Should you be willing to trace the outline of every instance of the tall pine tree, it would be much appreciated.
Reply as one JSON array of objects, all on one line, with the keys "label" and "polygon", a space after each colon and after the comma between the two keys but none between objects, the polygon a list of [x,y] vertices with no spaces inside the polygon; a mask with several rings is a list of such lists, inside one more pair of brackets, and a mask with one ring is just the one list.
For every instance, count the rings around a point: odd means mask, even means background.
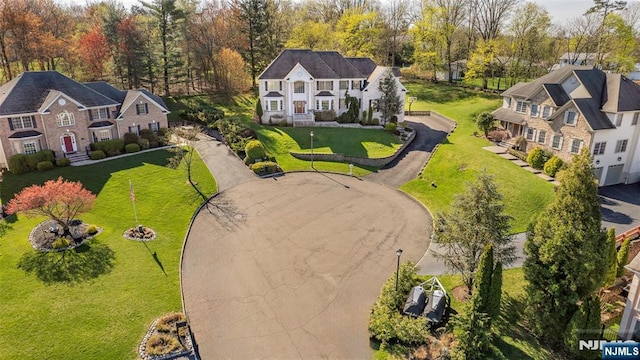
[{"label": "tall pine tree", "polygon": [[387,69],[383,79],[379,82],[379,90],[381,94],[379,105],[379,110],[381,113],[382,119],[384,123],[388,122],[391,118],[391,117],[400,112],[402,106],[398,92],[397,81],[391,70]]},{"label": "tall pine tree", "polygon": [[609,250],[608,258],[607,263],[608,269],[603,285],[606,287],[613,285],[615,281],[617,273],[618,267],[617,254],[615,234],[615,228],[610,228],[607,233],[607,244],[606,246]]},{"label": "tall pine tree", "polygon": [[566,326],[576,309],[578,301],[586,299],[601,285],[606,272],[609,250],[606,246],[606,234],[601,228],[601,215],[596,181],[594,177],[592,161],[588,149],[584,148],[579,155],[575,156],[569,169],[561,173],[559,179],[561,184],[557,190],[555,199],[536,220],[530,228],[525,245],[526,258],[524,266],[525,277],[528,282],[527,291],[527,311],[534,333],[554,345],[560,345],[557,335],[565,333]]}]

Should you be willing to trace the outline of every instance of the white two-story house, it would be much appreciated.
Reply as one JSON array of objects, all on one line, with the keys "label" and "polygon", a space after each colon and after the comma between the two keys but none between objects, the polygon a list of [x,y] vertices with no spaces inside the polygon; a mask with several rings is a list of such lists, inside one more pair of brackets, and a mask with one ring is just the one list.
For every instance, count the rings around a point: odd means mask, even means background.
[{"label": "white two-story house", "polygon": [[493,113],[510,137],[524,136],[527,141],[527,152],[538,146],[552,151],[565,161],[570,161],[572,156],[578,153],[582,147],[587,146],[594,158],[595,175],[601,186],[623,183],[634,183],[640,181],[640,128],[638,121],[640,114],[640,87],[632,81],[620,74],[607,74],[600,70],[588,67],[565,66],[528,83],[519,83],[502,93],[504,106]]},{"label": "white two-story house", "polygon": [[[286,49],[271,63],[259,77],[259,95],[263,109],[262,123],[268,124],[284,121],[289,125],[302,126],[314,126],[317,113],[334,111],[336,117],[347,111],[346,95],[360,99],[360,115],[371,106],[374,118],[382,118],[376,107],[380,99],[379,84],[386,74],[388,68],[376,65],[370,58],[346,58],[334,51],[321,51]],[[393,70],[402,109],[396,115],[399,121],[403,121],[404,113],[404,101],[406,90],[399,81],[399,73]]]}]

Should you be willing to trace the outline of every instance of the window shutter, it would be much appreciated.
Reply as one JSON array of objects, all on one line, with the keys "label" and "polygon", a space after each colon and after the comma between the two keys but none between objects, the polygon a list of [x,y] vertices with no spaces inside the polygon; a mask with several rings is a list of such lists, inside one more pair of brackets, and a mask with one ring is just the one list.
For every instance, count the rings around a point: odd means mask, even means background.
[{"label": "window shutter", "polygon": [[279,105],[280,109],[278,110],[282,111],[283,109],[283,100],[281,100],[279,101]]},{"label": "window shutter", "polygon": [[282,81],[279,81],[279,90],[282,91],[283,90],[282,85]]},{"label": "window shutter", "polygon": [[109,120],[111,118],[109,109],[108,108],[106,109],[107,117]]},{"label": "window shutter", "polygon": [[31,121],[33,128],[37,128],[37,122],[35,116],[31,116],[30,119],[31,117]]},{"label": "window shutter", "polygon": [[12,118],[8,118],[8,121],[10,129],[11,130],[13,131],[14,129],[12,121]]},{"label": "window shutter", "polygon": [[148,105],[146,102],[144,105],[145,110],[145,114],[148,114]]},{"label": "window shutter", "polygon": [[334,81],[331,81],[330,84],[330,90],[332,90],[333,92],[334,88]]},{"label": "window shutter", "polygon": [[93,117],[92,110],[88,110],[89,116],[90,121],[93,121]]},{"label": "window shutter", "polygon": [[152,129],[152,123],[149,123],[148,126],[149,129]]},{"label": "window shutter", "polygon": [[140,113],[138,105],[137,104],[135,105],[136,111],[136,115],[139,115]]},{"label": "window shutter", "polygon": [[318,100],[316,100],[316,109],[319,110],[320,110],[320,101]]},{"label": "window shutter", "polygon": [[137,125],[137,133],[139,136],[141,128],[140,125]]},{"label": "window shutter", "polygon": [[268,81],[266,81],[264,82],[265,86],[265,91],[268,91]]},{"label": "window shutter", "polygon": [[559,143],[559,149],[562,149],[563,143],[563,138],[561,135]]}]

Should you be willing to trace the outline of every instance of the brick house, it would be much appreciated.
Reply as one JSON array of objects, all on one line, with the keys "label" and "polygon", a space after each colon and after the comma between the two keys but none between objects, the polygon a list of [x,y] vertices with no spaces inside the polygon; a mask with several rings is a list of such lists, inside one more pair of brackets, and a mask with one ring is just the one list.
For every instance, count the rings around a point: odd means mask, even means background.
[{"label": "brick house", "polygon": [[[349,96],[358,98],[360,103],[360,117],[363,110],[368,110],[370,105],[374,112],[372,116],[381,120],[381,113],[377,111],[377,105],[381,97],[379,85],[386,75],[389,68],[378,66],[370,58],[346,58],[334,51],[321,51],[285,49],[272,62],[258,78],[259,93],[264,115],[262,121],[267,124],[270,119],[284,119],[289,125],[300,126],[314,126],[316,113],[334,110],[336,117],[347,111],[345,95],[348,91]],[[404,102],[406,90],[399,80],[399,70],[391,69],[395,77],[401,108],[396,116],[400,123],[404,118]]]},{"label": "brick house", "polygon": [[640,135],[640,127],[637,122],[640,115],[640,87],[621,74],[609,74],[595,68],[574,66],[565,66],[528,83],[519,83],[502,93],[503,106],[492,113],[512,141],[514,137],[523,136],[527,141],[527,151],[540,147],[551,151],[566,161],[570,161],[573,155],[578,153],[582,147],[587,146],[594,158],[595,175],[602,186],[623,183],[634,183],[640,181],[640,147],[637,146]]},{"label": "brick house", "polygon": [[126,132],[140,133],[142,129],[156,130],[168,126],[167,117],[169,111],[161,98],[142,89],[125,91],[117,89],[106,82],[79,83],[55,71],[41,71],[39,72],[25,72],[0,87],[0,167],[7,167],[8,158],[16,154],[27,154],[47,149],[53,150],[57,157],[69,157],[72,161],[86,158],[86,152],[90,143],[123,137]]}]

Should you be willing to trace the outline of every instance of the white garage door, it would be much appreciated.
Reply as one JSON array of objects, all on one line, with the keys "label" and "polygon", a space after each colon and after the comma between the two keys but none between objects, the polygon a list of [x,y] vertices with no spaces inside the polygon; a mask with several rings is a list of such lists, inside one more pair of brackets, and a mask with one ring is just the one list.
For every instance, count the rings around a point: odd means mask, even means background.
[{"label": "white garage door", "polygon": [[604,186],[617,184],[621,182],[621,176],[624,165],[625,164],[620,164],[618,165],[613,165],[609,166],[607,172],[605,181]]}]

